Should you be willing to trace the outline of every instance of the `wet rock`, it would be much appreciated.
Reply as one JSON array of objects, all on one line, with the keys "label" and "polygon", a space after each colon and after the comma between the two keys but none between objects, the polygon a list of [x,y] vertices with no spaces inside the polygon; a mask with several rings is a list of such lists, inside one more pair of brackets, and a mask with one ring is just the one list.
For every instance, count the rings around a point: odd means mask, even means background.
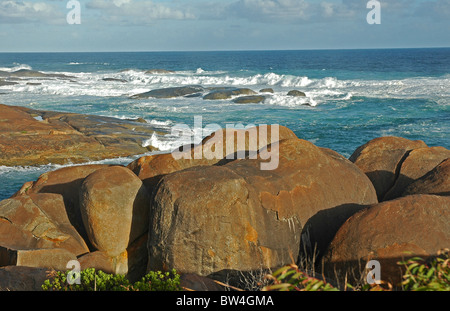
[{"label": "wet rock", "polygon": [[253,96],[247,96],[239,97],[233,100],[234,103],[241,104],[262,103],[265,99],[265,96],[255,95]]},{"label": "wet rock", "polygon": [[306,97],[306,94],[303,92],[296,90],[292,90],[287,93],[288,96],[299,97]]},{"label": "wet rock", "polygon": [[158,89],[143,93],[134,95],[131,98],[135,99],[156,98],[163,99],[173,98],[186,96],[198,93],[204,91],[203,87],[199,86],[185,86],[181,87],[174,87],[170,88]]},{"label": "wet rock", "polygon": [[257,93],[250,89],[246,88],[236,88],[232,89],[214,90],[203,97],[204,100],[223,100],[232,98],[233,96],[246,95],[256,95]]}]

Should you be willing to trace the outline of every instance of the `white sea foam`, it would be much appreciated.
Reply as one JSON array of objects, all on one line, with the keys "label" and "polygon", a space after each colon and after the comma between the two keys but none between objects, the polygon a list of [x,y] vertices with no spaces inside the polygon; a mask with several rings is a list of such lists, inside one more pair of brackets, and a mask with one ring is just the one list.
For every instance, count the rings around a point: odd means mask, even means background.
[{"label": "white sea foam", "polygon": [[[270,87],[274,88],[276,92],[285,92],[292,89],[298,89],[310,94],[313,100],[320,102],[331,100],[350,100],[354,97],[401,98],[440,98],[450,96],[450,75],[442,77],[424,77],[390,80],[357,79],[353,80],[340,80],[334,77],[327,77],[316,79],[304,76],[285,75],[274,73],[248,75],[212,72],[199,68],[195,71],[153,75],[139,70],[130,70],[118,72],[102,73],[90,73],[82,72],[78,73],[62,72],[57,73],[76,77],[70,81],[66,79],[28,79],[16,85],[3,87],[14,92],[50,95],[71,96],[88,96],[109,97],[130,96],[159,88],[191,85],[249,87],[257,91],[259,88]],[[287,106],[296,106],[294,98],[277,99]],[[21,68],[31,68],[27,65],[18,64],[13,68],[0,68],[12,71]],[[127,80],[127,84],[116,81],[103,81],[107,78]],[[42,85],[26,85],[26,82],[38,82]],[[265,103],[272,104],[275,100],[269,99]]]},{"label": "white sea foam", "polygon": [[167,152],[175,150],[175,149],[180,147],[183,145],[192,143],[190,139],[186,139],[185,141],[181,141],[180,136],[172,136],[171,134],[165,135],[159,135],[155,133],[153,133],[150,139],[147,140],[143,142],[142,146],[144,147],[148,147],[150,146],[154,147],[163,152]]},{"label": "white sea foam", "polygon": [[14,66],[12,67],[0,67],[0,71],[10,72],[14,72],[20,70],[32,70],[32,67],[26,64],[13,63]]},{"label": "white sea foam", "polygon": [[265,99],[264,104],[281,106],[294,108],[302,106],[317,106],[318,102],[308,94],[307,95],[306,97],[296,97],[277,94],[275,94]]}]

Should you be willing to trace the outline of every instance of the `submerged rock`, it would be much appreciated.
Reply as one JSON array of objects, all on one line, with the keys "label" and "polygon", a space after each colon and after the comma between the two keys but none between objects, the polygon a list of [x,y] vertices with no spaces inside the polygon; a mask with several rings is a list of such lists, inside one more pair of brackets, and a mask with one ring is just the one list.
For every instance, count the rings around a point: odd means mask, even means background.
[{"label": "submerged rock", "polygon": [[143,93],[134,95],[131,97],[134,99],[157,98],[163,99],[181,97],[185,96],[190,95],[204,91],[203,87],[199,86],[186,86],[182,87],[176,87],[170,88],[158,89]]},{"label": "submerged rock", "polygon": [[145,71],[146,74],[172,74],[176,72],[174,71],[162,69],[153,69]]},{"label": "submerged rock", "polygon": [[0,87],[5,86],[17,85],[19,83],[15,82],[2,80],[0,80]]},{"label": "submerged rock", "polygon": [[306,94],[303,92],[296,90],[292,90],[287,93],[288,96],[299,97],[306,97]]},{"label": "submerged rock", "polygon": [[103,78],[102,80],[106,82],[116,82],[127,83],[128,81],[123,79],[111,78]]},{"label": "submerged rock", "polygon": [[233,96],[246,95],[256,95],[257,93],[250,89],[246,88],[232,88],[230,89],[220,89],[214,90],[203,97],[204,100],[223,100],[232,98]]},{"label": "submerged rock", "polygon": [[247,96],[239,97],[233,100],[234,103],[241,104],[260,103],[264,101],[266,97],[264,96],[259,95],[255,95],[253,96]]}]

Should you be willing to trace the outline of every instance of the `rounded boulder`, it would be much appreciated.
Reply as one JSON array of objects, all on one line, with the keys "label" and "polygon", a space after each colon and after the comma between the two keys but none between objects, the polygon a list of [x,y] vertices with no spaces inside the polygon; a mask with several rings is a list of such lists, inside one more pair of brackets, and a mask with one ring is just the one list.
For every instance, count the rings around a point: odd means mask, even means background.
[{"label": "rounded boulder", "polygon": [[124,167],[118,166],[113,166],[107,168],[101,169],[93,173],[86,178],[83,183],[80,190],[80,207],[83,221],[90,241],[95,248],[108,254],[113,257],[119,255],[127,249],[128,245],[148,230],[148,218],[150,201],[150,197],[141,180],[130,170]]}]

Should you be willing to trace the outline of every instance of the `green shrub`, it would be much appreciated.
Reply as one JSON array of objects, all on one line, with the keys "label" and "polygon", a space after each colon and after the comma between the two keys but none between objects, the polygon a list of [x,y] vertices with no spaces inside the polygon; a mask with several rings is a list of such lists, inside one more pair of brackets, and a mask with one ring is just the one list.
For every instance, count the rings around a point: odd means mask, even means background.
[{"label": "green shrub", "polygon": [[403,276],[403,283],[402,281],[403,290],[410,291],[450,291],[450,263],[449,250],[447,249],[442,251],[434,258],[432,260],[426,261],[419,257],[412,258],[404,261],[398,263],[406,267],[406,271]]},{"label": "green shrub", "polygon": [[80,272],[80,284],[76,284],[70,285],[67,281],[70,271],[64,272],[59,271],[51,275],[51,279],[46,280],[42,286],[43,291],[177,291],[181,289],[180,284],[180,277],[175,270],[168,272],[150,272],[139,281],[133,284],[123,275],[118,275],[108,274],[102,271],[91,268]]},{"label": "green shrub", "polygon": [[[449,249],[439,251],[437,256],[426,261],[418,257],[412,258],[405,261],[397,262],[402,265],[407,269],[403,275],[402,290],[407,291],[450,291],[450,262]],[[268,276],[272,283],[262,290],[269,291],[336,291],[339,290],[326,282],[310,276],[306,273],[299,270],[297,266],[293,265],[289,265],[278,270],[273,274]],[[380,284],[354,286],[350,284],[346,284],[345,288],[355,291],[390,291],[394,289],[391,284],[381,281]]]}]

